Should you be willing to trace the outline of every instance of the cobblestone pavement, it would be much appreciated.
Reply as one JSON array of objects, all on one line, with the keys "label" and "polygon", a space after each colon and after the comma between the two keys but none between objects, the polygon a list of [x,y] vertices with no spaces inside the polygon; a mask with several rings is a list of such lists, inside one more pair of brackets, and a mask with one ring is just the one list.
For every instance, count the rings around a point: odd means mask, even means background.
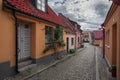
[{"label": "cobblestone pavement", "polygon": [[86,47],[87,48],[79,53],[75,54],[75,56],[71,57],[71,58],[56,65],[41,73],[37,74],[29,79],[27,80],[95,80],[96,77],[95,60],[94,46],[88,45],[90,44],[85,44]]}]

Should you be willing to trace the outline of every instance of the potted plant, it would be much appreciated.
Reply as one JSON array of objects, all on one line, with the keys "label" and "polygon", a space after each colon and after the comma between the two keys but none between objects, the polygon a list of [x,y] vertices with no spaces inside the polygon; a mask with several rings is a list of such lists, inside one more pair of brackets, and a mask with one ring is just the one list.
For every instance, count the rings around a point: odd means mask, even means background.
[{"label": "potted plant", "polygon": [[116,77],[116,66],[114,64],[113,67],[112,65],[110,69],[109,67],[109,71],[112,73],[112,77]]},{"label": "potted plant", "polygon": [[75,49],[70,49],[70,53],[72,54],[75,53]]}]

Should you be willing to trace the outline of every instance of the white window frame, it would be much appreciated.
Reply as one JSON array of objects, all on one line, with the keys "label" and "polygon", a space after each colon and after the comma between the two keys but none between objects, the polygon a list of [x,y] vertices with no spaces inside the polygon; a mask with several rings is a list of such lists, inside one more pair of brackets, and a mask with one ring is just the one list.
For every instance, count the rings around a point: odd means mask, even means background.
[{"label": "white window frame", "polygon": [[38,9],[44,12],[46,11],[46,0],[37,0],[36,6],[37,8]]}]

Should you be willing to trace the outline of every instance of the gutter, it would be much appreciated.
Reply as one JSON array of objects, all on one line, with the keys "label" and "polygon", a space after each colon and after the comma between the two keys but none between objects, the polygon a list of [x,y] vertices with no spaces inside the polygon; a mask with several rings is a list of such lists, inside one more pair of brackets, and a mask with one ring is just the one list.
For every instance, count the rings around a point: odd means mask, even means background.
[{"label": "gutter", "polygon": [[15,10],[11,10],[13,11],[13,16],[15,20],[15,40],[16,38],[15,42],[16,44],[15,45],[16,49],[15,60],[16,60],[15,65],[16,63],[15,69],[17,73],[19,73],[18,68],[18,52],[19,54],[18,49],[18,34],[17,36],[18,30],[18,17],[17,19]]},{"label": "gutter", "polygon": [[117,9],[118,5],[117,5],[113,3],[112,4],[110,8],[104,21],[102,25],[103,26],[105,26],[108,22],[108,21],[111,17],[116,9]]},{"label": "gutter", "polygon": [[103,58],[105,58],[105,29],[103,27]]},{"label": "gutter", "polygon": [[64,25],[58,23],[48,20],[38,17],[28,13],[24,12],[21,11],[17,9],[13,6],[10,4],[8,4],[10,3],[6,1],[6,3],[3,3],[5,8],[11,10],[15,10],[15,12],[20,14],[23,15],[33,18],[38,20],[42,20],[47,22],[55,24],[55,25],[64,26]]}]

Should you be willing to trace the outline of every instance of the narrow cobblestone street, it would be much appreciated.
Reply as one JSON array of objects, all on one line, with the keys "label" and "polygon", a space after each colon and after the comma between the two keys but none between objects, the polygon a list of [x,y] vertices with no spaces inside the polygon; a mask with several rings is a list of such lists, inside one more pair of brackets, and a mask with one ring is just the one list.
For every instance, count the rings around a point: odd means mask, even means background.
[{"label": "narrow cobblestone street", "polygon": [[79,53],[76,53],[75,56],[74,56],[67,60],[54,66],[47,70],[34,76],[27,80],[96,80],[96,69],[95,54],[95,47],[88,44],[85,44],[86,47],[87,48]]}]

